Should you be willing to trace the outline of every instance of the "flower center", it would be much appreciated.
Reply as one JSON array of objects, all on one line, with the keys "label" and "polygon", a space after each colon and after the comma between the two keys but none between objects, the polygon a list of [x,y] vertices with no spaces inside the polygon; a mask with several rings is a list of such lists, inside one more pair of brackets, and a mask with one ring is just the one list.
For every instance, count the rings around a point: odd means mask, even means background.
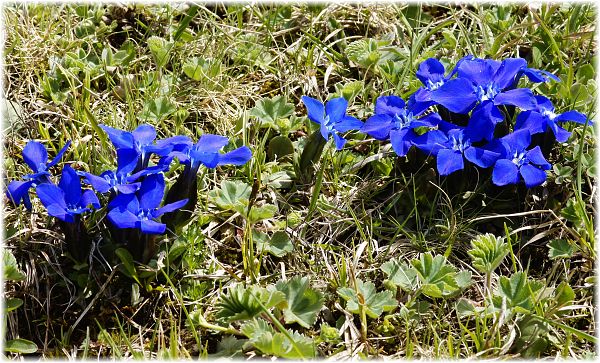
[{"label": "flower center", "polygon": [[414,120],[414,117],[411,111],[407,114],[405,110],[401,110],[400,113],[395,115],[394,118],[394,128],[400,130],[400,129],[409,128]]},{"label": "flower center", "polygon": [[151,212],[151,210],[149,209],[143,209],[138,212],[138,216],[140,219],[141,220],[148,220],[152,219]]},{"label": "flower center", "polygon": [[528,163],[528,160],[525,155],[526,155],[526,152],[524,151],[516,151],[513,153],[513,157],[512,162],[519,167]]},{"label": "flower center", "polygon": [[549,118],[551,120],[555,119],[558,116],[553,111],[545,109],[544,108],[541,112],[542,115]]},{"label": "flower center", "polygon": [[425,85],[428,90],[433,91],[437,89],[443,85],[444,83],[443,79],[436,82],[430,81],[432,80],[427,80]]},{"label": "flower center", "polygon": [[488,100],[494,99],[494,98],[499,92],[498,88],[492,83],[487,84],[489,85],[483,86],[477,86],[475,92],[478,99],[481,102]]},{"label": "flower center", "polygon": [[457,134],[459,135],[454,135],[450,136],[450,138],[452,142],[452,149],[456,151],[461,151],[459,152],[463,153],[465,149],[470,148],[471,144],[470,140],[466,139],[466,141],[462,132],[461,132]]}]

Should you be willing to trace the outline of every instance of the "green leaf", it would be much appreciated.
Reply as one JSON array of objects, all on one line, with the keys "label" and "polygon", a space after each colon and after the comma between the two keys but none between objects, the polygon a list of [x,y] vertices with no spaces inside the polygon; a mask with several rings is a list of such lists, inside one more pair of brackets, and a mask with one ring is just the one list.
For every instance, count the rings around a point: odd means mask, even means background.
[{"label": "green leaf", "polygon": [[10,250],[4,249],[3,255],[4,277],[5,280],[16,281],[20,281],[25,279],[26,277],[19,269],[16,259]]},{"label": "green leaf", "polygon": [[506,299],[507,307],[512,309],[519,308],[529,311],[533,308],[533,302],[535,297],[535,293],[541,289],[542,284],[529,280],[524,272],[517,272],[509,278],[502,276],[500,278],[498,287],[496,293],[497,298],[495,302],[499,307],[501,304],[502,298]]},{"label": "green leaf", "polygon": [[174,44],[168,41],[163,38],[156,36],[152,36],[147,39],[148,46],[153,57],[158,67],[159,68],[163,68],[167,63],[169,59],[169,53]]},{"label": "green leaf", "polygon": [[550,259],[569,258],[573,257],[573,255],[576,251],[576,247],[574,246],[566,240],[562,239],[554,239],[547,244],[548,248],[549,248],[548,255]]},{"label": "green leaf", "polygon": [[269,326],[267,322],[262,319],[254,319],[241,326],[241,332],[250,339],[249,343],[264,354],[271,355],[287,359],[296,359],[314,358],[316,355],[316,349],[313,340],[296,332],[288,333],[293,342],[282,332],[276,332]]},{"label": "green leaf", "polygon": [[243,346],[249,341],[246,339],[238,339],[233,336],[225,336],[221,341],[217,343],[216,353],[207,355],[210,358],[243,358],[244,356],[242,350]]},{"label": "green leaf", "polygon": [[223,180],[221,183],[221,188],[214,190],[209,193],[209,198],[220,208],[226,210],[236,210],[236,207],[240,205],[247,207],[252,187],[240,181],[235,181]]},{"label": "green leaf", "polygon": [[140,113],[140,118],[145,121],[150,121],[153,123],[158,123],[162,120],[166,118],[177,110],[176,106],[166,97],[159,97],[159,98],[152,100],[147,101],[145,104],[141,114]]},{"label": "green leaf", "polygon": [[376,318],[381,315],[381,312],[393,310],[397,305],[397,301],[393,296],[392,292],[388,291],[376,292],[376,288],[374,284],[370,282],[363,283],[361,280],[357,280],[357,290],[346,287],[342,287],[338,288],[337,293],[347,301],[346,309],[351,312],[356,314],[360,314],[360,306],[364,305],[365,311],[368,316],[372,318]]},{"label": "green leaf", "polygon": [[280,119],[286,118],[292,115],[294,108],[294,104],[288,103],[286,97],[281,94],[270,99],[262,99],[258,101],[254,108],[250,109],[250,115],[255,117],[260,121],[263,126],[275,126],[277,121]]},{"label": "green leaf", "polygon": [[418,288],[417,281],[417,274],[414,268],[410,267],[404,262],[400,262],[396,259],[392,259],[381,266],[382,271],[387,275],[389,280],[395,285],[408,292],[414,291]]},{"label": "green leaf", "polygon": [[420,260],[412,260],[411,263],[415,269],[418,277],[422,285],[423,293],[428,296],[433,298],[448,297],[454,295],[460,288],[456,280],[456,270],[454,266],[447,264],[446,258],[442,255],[438,255],[434,258],[430,253],[421,254]]},{"label": "green leaf", "polygon": [[237,211],[247,219],[249,223],[254,223],[258,222],[262,220],[273,218],[278,211],[277,205],[266,204],[261,206],[253,206],[250,211],[249,216],[247,213],[247,207],[242,204],[237,204],[233,209]]},{"label": "green leaf", "polygon": [[471,241],[471,248],[468,252],[473,261],[473,266],[481,272],[487,274],[489,274],[495,270],[501,263],[509,252],[509,248],[503,237],[497,237],[489,233],[477,236],[477,237]]},{"label": "green leaf", "polygon": [[309,286],[309,281],[308,277],[295,277],[288,281],[278,281],[275,288],[285,294],[288,305],[283,311],[285,322],[289,324],[296,322],[306,328],[310,328],[315,323],[318,313],[323,305],[323,297],[321,293]]},{"label": "green leaf", "polygon": [[562,307],[567,305],[571,303],[575,298],[575,294],[573,290],[567,282],[563,281],[559,285],[554,292],[554,301],[557,307]]},{"label": "green leaf", "polygon": [[253,238],[256,245],[257,251],[261,252],[267,252],[277,257],[282,257],[287,254],[293,251],[294,248],[291,240],[287,234],[283,231],[279,231],[275,232],[271,238],[268,238],[267,234],[254,230],[252,230]]},{"label": "green leaf", "polygon": [[260,303],[267,309],[277,306],[283,308],[287,306],[285,294],[274,289],[270,290],[256,286],[245,287],[240,284],[229,287],[226,294],[221,295],[221,299],[217,305],[217,312],[216,317],[226,322],[230,322],[240,320],[248,320],[258,315],[263,312],[263,308]]},{"label": "green leaf", "polygon": [[290,159],[294,153],[295,149],[291,140],[287,136],[279,135],[274,137],[269,141],[269,145],[267,150],[267,154],[270,160],[281,159]]},{"label": "green leaf", "polygon": [[20,338],[7,341],[5,345],[5,351],[15,353],[25,354],[29,354],[36,353],[38,349],[37,345],[33,342],[29,340]]},{"label": "green leaf", "polygon": [[6,300],[6,304],[5,308],[7,312],[13,311],[14,310],[21,306],[23,304],[23,300],[19,298],[9,298],[7,299]]},{"label": "green leaf", "polygon": [[128,250],[124,248],[119,248],[115,250],[115,254],[119,257],[126,275],[127,276],[134,279],[138,284],[142,285],[138,277],[134,262],[132,256]]},{"label": "green leaf", "polygon": [[206,59],[202,58],[194,57],[189,59],[184,63],[183,68],[184,73],[190,78],[196,81],[211,81],[216,78],[221,74],[221,63],[215,59],[209,58]]},{"label": "green leaf", "polygon": [[351,101],[364,90],[364,81],[351,81],[342,85],[338,82],[335,86],[336,90],[336,94],[344,98],[350,102]]}]

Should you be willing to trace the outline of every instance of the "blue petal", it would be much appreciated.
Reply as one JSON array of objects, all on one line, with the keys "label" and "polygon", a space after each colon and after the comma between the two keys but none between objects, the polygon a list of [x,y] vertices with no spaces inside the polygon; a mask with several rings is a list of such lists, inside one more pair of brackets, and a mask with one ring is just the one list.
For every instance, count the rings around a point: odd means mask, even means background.
[{"label": "blue petal", "polygon": [[157,218],[166,213],[181,209],[182,208],[188,203],[188,198],[181,200],[168,204],[158,209],[152,213],[153,217]]},{"label": "blue petal", "polygon": [[381,114],[396,115],[400,114],[401,110],[405,109],[406,105],[403,99],[399,97],[394,95],[388,96],[381,96],[377,98],[375,106],[375,114]]},{"label": "blue petal", "polygon": [[138,216],[130,211],[125,209],[114,208],[108,212],[107,217],[116,227],[121,228],[135,228],[136,224],[139,220]]},{"label": "blue petal", "polygon": [[141,220],[139,223],[139,227],[143,234],[163,234],[166,230],[166,225],[155,221],[149,220]]},{"label": "blue petal", "polygon": [[142,183],[136,183],[116,185],[115,188],[119,193],[127,194],[131,194],[136,192],[140,188],[141,184]]},{"label": "blue petal", "polygon": [[100,125],[101,128],[106,132],[116,149],[125,148],[135,148],[134,137],[132,133],[110,127],[106,125]]},{"label": "blue petal", "polygon": [[432,100],[445,107],[452,112],[464,114],[469,112],[473,107],[477,101],[477,98],[474,92],[473,84],[468,80],[463,78],[459,78],[448,81],[438,89],[432,92]]},{"label": "blue petal", "polygon": [[523,74],[527,76],[530,81],[538,83],[542,82],[546,82],[550,80],[557,81],[555,82],[560,82],[560,78],[553,74],[547,71],[530,68],[524,68],[522,71]]},{"label": "blue petal", "polygon": [[306,96],[302,96],[302,101],[307,109],[307,114],[309,119],[314,122],[318,124],[323,124],[323,119],[325,115],[325,108],[323,104],[319,101],[313,98]]},{"label": "blue petal", "polygon": [[80,178],[76,171],[69,165],[65,165],[62,171],[61,179],[59,183],[59,187],[64,191],[64,198],[67,205],[77,205],[81,197],[81,183]]},{"label": "blue petal", "polygon": [[213,153],[217,152],[229,143],[229,139],[227,137],[218,135],[208,134],[203,134],[198,141],[194,147],[194,149],[200,152]]},{"label": "blue petal", "polygon": [[39,168],[41,163],[45,167],[48,157],[46,148],[40,143],[35,141],[29,141],[24,148],[22,154],[24,160],[31,169],[35,172],[39,172],[41,170]]},{"label": "blue petal", "polygon": [[477,59],[465,60],[458,65],[457,64],[458,72],[458,77],[472,82],[477,85],[484,86],[491,82],[495,73],[500,66],[500,62],[484,59],[475,58]]},{"label": "blue petal", "polygon": [[68,223],[72,223],[74,222],[74,218],[72,213],[65,209],[61,206],[57,204],[51,204],[49,205],[45,205],[48,214]]},{"label": "blue petal", "polygon": [[421,63],[416,73],[416,77],[426,86],[428,80],[434,83],[444,80],[445,69],[442,63],[440,63],[437,59],[433,58],[429,58]]},{"label": "blue petal", "polygon": [[[93,174],[87,172],[83,172],[85,178],[84,181],[91,185],[93,189],[100,193],[104,193],[108,192],[111,188],[111,184],[107,179],[101,176],[97,176]],[[104,175],[106,173],[106,172],[102,174]],[[112,176],[114,179],[114,174]],[[108,171],[111,172],[113,171]]]},{"label": "blue petal", "polygon": [[478,166],[483,168],[487,168],[493,165],[497,161],[501,154],[477,147],[468,147],[464,152],[465,158],[474,164]]},{"label": "blue petal", "polygon": [[537,146],[526,152],[526,157],[530,162],[531,163],[535,164],[545,170],[551,169],[551,165],[547,161],[543,155],[543,154],[539,146]]},{"label": "blue petal", "polygon": [[127,210],[137,215],[140,210],[140,206],[138,198],[135,194],[118,194],[115,198],[110,201],[108,205],[108,209],[118,209],[121,211]]},{"label": "blue petal", "polygon": [[516,106],[523,110],[534,110],[537,105],[533,94],[530,89],[526,88],[519,88],[515,89],[509,90],[500,93],[494,97],[494,105],[511,105]]},{"label": "blue petal", "polygon": [[554,112],[555,109],[550,99],[549,99],[544,96],[540,95],[538,95],[534,96],[537,106],[535,110],[541,113],[543,113],[543,111]]},{"label": "blue petal", "polygon": [[431,91],[423,87],[420,87],[411,97],[412,99],[413,97],[415,102],[421,102],[419,103],[431,101]]},{"label": "blue petal", "polygon": [[326,113],[330,120],[330,122],[336,123],[340,121],[344,118],[348,104],[347,100],[342,97],[332,99],[326,103],[325,107]]},{"label": "blue petal", "polygon": [[152,125],[146,124],[142,124],[135,129],[132,133],[134,137],[135,141],[141,145],[149,145],[153,142],[156,137],[156,131]]},{"label": "blue petal", "polygon": [[490,101],[484,101],[484,102],[475,107],[464,133],[474,142],[477,142],[483,140],[491,140],[493,137],[496,124],[502,122],[504,118],[500,110]]},{"label": "blue petal", "polygon": [[170,146],[172,151],[182,151],[187,148],[193,145],[192,141],[188,136],[182,135],[178,135],[164,139],[156,140],[155,145],[159,148],[167,148]]},{"label": "blue petal", "polygon": [[530,164],[526,164],[520,167],[520,173],[524,181],[527,188],[531,188],[542,184],[546,179],[546,172]]},{"label": "blue petal", "polygon": [[502,186],[510,184],[514,184],[518,183],[519,179],[519,171],[516,165],[512,161],[505,159],[501,159],[496,162],[493,170],[492,177],[492,181],[495,185]]},{"label": "blue petal", "polygon": [[334,129],[339,132],[342,133],[351,130],[359,130],[363,126],[363,122],[351,116],[344,116],[340,121],[335,124],[334,125]]},{"label": "blue petal", "polygon": [[410,124],[414,127],[434,127],[439,125],[439,124],[442,120],[439,114],[435,113],[430,113],[414,121]]},{"label": "blue petal", "polygon": [[250,149],[246,145],[236,149],[232,151],[218,156],[218,165],[243,165],[247,163],[252,157],[252,153]]},{"label": "blue petal", "polygon": [[378,140],[386,140],[389,136],[390,131],[392,127],[392,116],[385,114],[375,114],[367,119],[361,128],[360,131],[369,135]]},{"label": "blue petal", "polygon": [[463,130],[466,128],[457,125],[453,123],[448,122],[444,120],[440,120],[438,123],[438,130],[443,131],[441,132],[447,133],[451,131],[452,130]]},{"label": "blue petal", "polygon": [[567,142],[571,135],[571,133],[554,122],[549,122],[548,125],[554,134],[557,141],[562,143]]},{"label": "blue petal", "polygon": [[531,134],[544,133],[548,125],[548,118],[539,113],[535,111],[525,111],[518,114],[516,119],[515,126],[515,130],[524,129],[529,130]]},{"label": "blue petal", "polygon": [[327,140],[329,139],[330,131],[325,124],[326,123],[322,123],[321,125],[320,123],[320,132],[322,136],[325,140]]},{"label": "blue petal", "polygon": [[139,161],[140,155],[135,149],[129,149],[126,148],[122,149],[117,149],[117,174],[125,175],[129,174],[134,171]]},{"label": "blue petal", "polygon": [[46,208],[50,205],[56,205],[65,210],[67,209],[67,204],[66,204],[63,190],[57,186],[53,184],[47,183],[37,185],[36,189],[36,193],[42,203]]},{"label": "blue petal", "polygon": [[390,131],[390,140],[393,149],[398,156],[406,156],[409,150],[412,145],[412,141],[415,138],[408,135],[414,135],[414,131],[407,129],[402,129],[400,130],[394,130]]},{"label": "blue petal", "polygon": [[494,82],[499,89],[502,90],[508,87],[513,85],[517,79],[516,78],[517,74],[524,68],[527,66],[526,60],[521,58],[507,58],[502,61],[501,65],[494,76]]},{"label": "blue petal", "polygon": [[508,147],[509,145],[510,150],[515,150],[522,151],[529,147],[531,140],[531,136],[529,130],[525,129],[521,129],[513,132],[505,136],[501,139]]},{"label": "blue petal", "polygon": [[467,55],[459,59],[454,68],[451,72],[446,78],[446,79],[450,79],[451,78],[457,73],[461,66],[463,62],[468,61],[475,59],[477,59],[472,55]]},{"label": "blue petal", "polygon": [[85,208],[89,206],[89,205],[93,205],[91,206],[96,209],[100,208],[100,204],[97,195],[91,190],[85,190],[82,194],[79,204],[81,207]]},{"label": "blue petal", "polygon": [[[585,124],[588,119],[589,118],[585,115],[577,111],[568,111],[558,115],[554,120],[554,121],[559,122],[571,121],[576,123]],[[589,121],[589,125],[593,125],[593,123],[591,119]]]},{"label": "blue petal", "polygon": [[426,133],[415,138],[413,143],[421,150],[427,153],[432,155],[436,155],[439,151],[439,150],[447,148],[448,138],[445,133],[439,130],[433,130]]},{"label": "blue petal", "polygon": [[49,164],[48,162],[47,168],[49,168],[55,165],[59,162],[71,143],[70,139],[69,141],[67,141],[63,147],[57,154]]},{"label": "blue petal", "polygon": [[336,147],[337,150],[341,150],[344,146],[347,141],[336,133],[334,131],[333,135]]},{"label": "blue petal", "polygon": [[6,194],[9,199],[16,205],[20,204],[23,199],[25,203],[24,198],[28,197],[28,193],[33,183],[33,179],[28,181],[11,181],[8,186]]},{"label": "blue petal", "polygon": [[204,152],[196,150],[192,150],[190,153],[191,167],[193,170],[197,171],[199,166],[201,164],[208,168],[214,168],[218,166],[220,155],[218,152]]},{"label": "blue petal", "polygon": [[[407,106],[407,110],[412,113],[415,117],[421,115],[426,111],[432,106],[437,103],[431,99],[431,91],[426,91],[429,93],[425,96],[422,92],[417,91],[410,96],[408,100]],[[420,93],[419,97],[426,97],[426,99],[421,98],[417,100],[418,93]]]},{"label": "blue petal", "polygon": [[154,209],[158,207],[161,203],[164,195],[165,183],[163,174],[153,174],[148,176],[143,180],[140,188],[138,192],[139,199],[140,203],[140,209]]},{"label": "blue petal", "polygon": [[448,175],[456,171],[464,168],[464,163],[462,154],[458,151],[456,151],[449,149],[441,149],[437,154],[437,169],[439,174],[443,176]]}]

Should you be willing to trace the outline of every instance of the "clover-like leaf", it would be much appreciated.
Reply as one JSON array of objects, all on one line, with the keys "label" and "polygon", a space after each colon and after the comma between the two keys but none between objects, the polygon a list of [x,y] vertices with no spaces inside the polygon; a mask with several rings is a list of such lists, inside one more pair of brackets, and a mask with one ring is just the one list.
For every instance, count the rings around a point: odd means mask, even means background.
[{"label": "clover-like leaf", "polygon": [[478,236],[470,242],[472,247],[468,252],[473,261],[473,266],[481,272],[487,274],[493,272],[500,264],[509,252],[509,247],[502,237],[497,237],[492,234],[489,233]]},{"label": "clover-like leaf", "polygon": [[289,117],[293,112],[295,106],[287,101],[284,95],[279,95],[269,99],[262,99],[258,101],[255,107],[250,110],[250,115],[255,117],[260,121],[263,126],[276,126],[276,122],[280,119]]},{"label": "clover-like leaf", "polygon": [[397,302],[392,293],[388,290],[380,292],[376,292],[376,286],[371,282],[362,283],[362,281],[357,279],[357,284],[356,289],[345,287],[338,288],[337,293],[347,301],[346,309],[351,312],[356,314],[360,314],[360,306],[363,305],[367,315],[372,318],[376,318],[384,312],[391,311],[397,306]]},{"label": "clover-like leaf", "polygon": [[457,271],[455,267],[447,263],[446,259],[443,255],[438,255],[434,257],[429,253],[421,254],[420,260],[412,260],[411,263],[415,269],[422,286],[423,293],[429,297],[436,298],[448,297],[454,295],[456,291],[461,289],[456,280]]},{"label": "clover-like leaf", "polygon": [[291,240],[287,234],[283,231],[278,231],[273,234],[271,238],[265,233],[253,229],[252,233],[253,239],[256,246],[257,251],[262,252],[267,252],[276,257],[282,257],[287,254],[293,251],[294,248]]},{"label": "clover-like leaf", "polygon": [[314,358],[316,354],[315,344],[313,340],[296,332],[287,332],[292,341],[283,332],[276,332],[264,319],[254,319],[242,325],[241,331],[245,336],[249,338],[249,343],[264,354],[289,359],[297,359]]},{"label": "clover-like leaf", "polygon": [[267,289],[256,286],[244,287],[240,284],[228,288],[227,293],[222,295],[217,307],[217,312],[216,317],[224,321],[228,322],[251,319],[264,311],[263,307],[267,309],[277,306],[282,309],[287,306],[285,294],[274,289]]},{"label": "clover-like leaf", "polygon": [[381,266],[382,271],[387,275],[389,280],[395,285],[408,292],[416,290],[418,286],[417,283],[417,274],[414,268],[408,265],[407,263],[398,261],[397,259],[392,259]]},{"label": "clover-like leaf", "polygon": [[315,323],[318,313],[323,305],[323,297],[320,292],[310,287],[308,277],[295,277],[288,281],[279,281],[275,286],[277,290],[285,294],[288,305],[283,311],[285,321],[287,324],[296,322],[306,328],[310,328]]},{"label": "clover-like leaf", "polygon": [[536,297],[536,293],[540,291],[543,286],[541,283],[535,281],[529,280],[524,272],[517,272],[509,278],[504,276],[500,276],[499,284],[494,299],[494,304],[499,307],[505,298],[507,308],[513,309],[517,312],[526,312],[531,310]]},{"label": "clover-like leaf", "polygon": [[248,205],[248,201],[251,193],[251,187],[248,185],[240,181],[235,181],[223,180],[221,183],[221,188],[214,190],[209,193],[209,198],[220,208],[226,210],[234,210],[241,205],[246,206]]}]

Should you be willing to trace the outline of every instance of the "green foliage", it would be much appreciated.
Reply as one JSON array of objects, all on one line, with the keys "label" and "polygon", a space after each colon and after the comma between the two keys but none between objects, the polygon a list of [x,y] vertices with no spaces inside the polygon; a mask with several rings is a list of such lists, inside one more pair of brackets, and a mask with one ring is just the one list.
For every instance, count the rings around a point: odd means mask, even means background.
[{"label": "green foliage", "polygon": [[194,57],[187,60],[186,61],[183,66],[183,70],[186,76],[196,81],[212,84],[215,79],[219,77],[222,71],[221,68],[222,64],[218,60],[210,58],[205,59],[205,58]]},{"label": "green foliage", "polygon": [[7,249],[3,249],[3,260],[4,280],[13,281],[20,281],[25,279],[25,275],[21,272],[18,266],[16,259],[10,250]]},{"label": "green foliage", "polygon": [[223,180],[221,183],[221,188],[210,192],[209,197],[219,208],[227,210],[235,210],[239,204],[243,204],[244,201],[248,201],[251,193],[251,187],[248,185],[240,181]]},{"label": "green foliage", "polygon": [[249,343],[256,348],[260,350],[263,354],[276,356],[287,359],[297,359],[314,358],[316,355],[316,348],[314,342],[309,338],[296,332],[287,333],[277,332],[263,319],[253,319],[242,326],[241,330],[244,335],[249,338]]},{"label": "green foliage", "polygon": [[501,275],[496,293],[494,297],[494,306],[499,307],[504,306],[505,302],[507,308],[520,313],[528,312],[533,309],[537,294],[538,294],[543,286],[540,282],[529,280],[524,272],[516,272],[509,278]]},{"label": "green foliage", "polygon": [[420,254],[419,260],[412,260],[411,263],[416,271],[418,279],[420,283],[422,292],[426,295],[433,298],[442,298],[451,297],[455,295],[462,289],[468,286],[471,282],[470,272],[464,271],[459,273],[454,266],[448,264],[444,256],[440,255],[433,257],[431,253]]},{"label": "green foliage", "polygon": [[227,289],[227,294],[221,295],[221,299],[217,305],[217,312],[216,316],[220,319],[226,322],[230,322],[240,320],[248,320],[262,313],[264,308],[269,309],[275,306],[283,306],[287,305],[286,296],[283,292],[271,289],[262,288],[254,285],[246,288],[239,284]]},{"label": "green foliage", "polygon": [[294,104],[288,103],[286,97],[282,95],[278,95],[268,99],[262,99],[257,102],[256,106],[250,110],[250,115],[255,117],[260,121],[261,127],[276,127],[279,120],[287,118],[292,115],[294,108]]},{"label": "green foliage", "polygon": [[36,353],[38,349],[37,345],[33,342],[29,340],[21,338],[9,340],[5,343],[4,350],[8,352],[24,354],[29,354]]},{"label": "green foliage", "polygon": [[347,302],[346,309],[351,312],[356,314],[360,314],[360,309],[364,308],[367,315],[372,318],[377,318],[384,312],[392,311],[398,304],[390,291],[377,292],[375,286],[372,282],[368,281],[364,283],[360,280],[356,280],[357,285],[355,289],[348,287],[341,287],[337,289],[337,293]]},{"label": "green foliage", "polygon": [[282,257],[293,251],[294,247],[292,242],[288,235],[283,231],[277,231],[270,237],[265,233],[253,229],[252,233],[253,239],[256,246],[256,250],[260,253],[266,252],[276,257]]},{"label": "green foliage", "polygon": [[149,49],[153,58],[156,63],[158,68],[162,68],[168,63],[169,59],[169,54],[174,44],[168,41],[163,38],[156,36],[151,36],[146,41]]},{"label": "green foliage", "polygon": [[155,124],[165,119],[170,115],[174,113],[177,109],[176,105],[171,102],[168,97],[160,97],[156,99],[149,100],[145,103],[141,114],[139,118],[145,122],[149,122]]},{"label": "green foliage", "polygon": [[417,281],[417,274],[416,270],[404,262],[401,262],[396,259],[392,259],[381,266],[382,271],[387,275],[390,282],[399,287],[403,290],[409,292],[414,291],[418,288]]},{"label": "green foliage", "polygon": [[509,252],[509,246],[504,240],[504,238],[500,238],[488,233],[489,234],[480,235],[471,241],[471,248],[468,252],[473,261],[473,266],[481,272],[489,275],[492,272],[498,267]]},{"label": "green foliage", "polygon": [[287,307],[283,309],[283,315],[286,323],[290,324],[296,322],[305,328],[309,328],[315,323],[318,313],[323,305],[323,295],[309,286],[309,279],[306,277],[295,277],[288,281],[279,281],[276,285],[276,289],[284,293],[288,303]]},{"label": "green foliage", "polygon": [[563,239],[555,239],[550,241],[547,245],[549,249],[548,253],[548,257],[551,259],[567,258],[571,258],[577,250],[575,246],[568,241]]}]

